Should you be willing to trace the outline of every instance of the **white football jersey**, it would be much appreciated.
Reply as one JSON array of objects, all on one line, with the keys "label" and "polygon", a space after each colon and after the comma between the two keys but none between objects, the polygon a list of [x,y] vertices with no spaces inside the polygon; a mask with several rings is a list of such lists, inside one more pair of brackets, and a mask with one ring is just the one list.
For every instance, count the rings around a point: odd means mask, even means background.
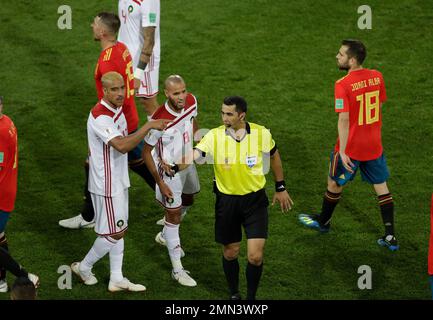
[{"label": "white football jersey", "polygon": [[115,137],[128,135],[126,119],[123,113],[123,108],[113,108],[102,99],[90,112],[87,124],[87,128],[89,152],[89,192],[102,196],[111,197],[118,195],[130,186],[128,171],[128,161],[127,154],[122,154],[108,144]]},{"label": "white football jersey", "polygon": [[151,26],[156,27],[155,34],[155,42],[152,55],[145,71],[149,71],[159,68],[160,56],[160,0],[119,0],[118,9],[118,13],[121,23],[121,24],[118,36],[118,40],[126,45],[128,48],[132,57],[134,69],[137,67],[144,42],[142,28]]},{"label": "white football jersey", "polygon": [[155,147],[153,151],[153,157],[158,167],[159,157],[160,158],[169,163],[178,163],[182,160],[183,156],[192,151],[193,145],[193,126],[192,122],[195,117],[197,117],[197,101],[195,97],[189,93],[186,98],[185,108],[179,113],[174,112],[169,106],[167,102],[156,111],[152,116],[152,120],[161,119],[167,119],[172,120],[164,131],[160,131],[152,129],[145,137],[145,142],[150,145]]}]

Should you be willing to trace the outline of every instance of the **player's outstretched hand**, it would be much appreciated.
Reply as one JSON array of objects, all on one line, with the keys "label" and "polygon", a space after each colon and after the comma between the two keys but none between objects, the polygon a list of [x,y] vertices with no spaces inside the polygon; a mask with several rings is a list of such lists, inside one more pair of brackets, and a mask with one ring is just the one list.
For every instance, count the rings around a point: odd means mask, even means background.
[{"label": "player's outstretched hand", "polygon": [[151,128],[158,130],[164,130],[171,121],[172,120],[164,119],[156,119],[158,120],[153,120],[149,122]]},{"label": "player's outstretched hand", "polygon": [[282,212],[286,212],[292,209],[293,204],[294,204],[290,196],[286,190],[285,191],[279,192],[275,192],[273,199],[272,206],[277,202],[279,203],[281,208]]}]

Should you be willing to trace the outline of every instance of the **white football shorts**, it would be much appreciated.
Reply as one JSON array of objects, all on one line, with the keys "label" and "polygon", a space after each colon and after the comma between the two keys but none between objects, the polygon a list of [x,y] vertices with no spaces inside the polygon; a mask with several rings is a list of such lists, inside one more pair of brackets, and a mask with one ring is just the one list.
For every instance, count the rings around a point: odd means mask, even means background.
[{"label": "white football shorts", "polygon": [[142,80],[139,88],[137,94],[136,92],[136,97],[145,98],[150,98],[157,95],[159,91],[158,83],[159,81],[159,68],[152,69],[154,70],[144,72],[144,76]]},{"label": "white football shorts", "polygon": [[95,212],[95,232],[101,236],[110,236],[115,235],[124,231],[128,228],[128,188],[126,188],[118,195],[111,197],[103,196],[91,193],[91,197]]},{"label": "white football shorts", "polygon": [[171,190],[173,194],[173,199],[165,199],[161,193],[158,185],[156,185],[156,199],[161,205],[167,209],[176,209],[182,207],[182,194],[197,194],[200,190],[200,185],[198,176],[196,168],[194,164],[191,164],[188,168],[179,172],[172,178],[169,177],[164,174],[164,182],[168,185]]}]

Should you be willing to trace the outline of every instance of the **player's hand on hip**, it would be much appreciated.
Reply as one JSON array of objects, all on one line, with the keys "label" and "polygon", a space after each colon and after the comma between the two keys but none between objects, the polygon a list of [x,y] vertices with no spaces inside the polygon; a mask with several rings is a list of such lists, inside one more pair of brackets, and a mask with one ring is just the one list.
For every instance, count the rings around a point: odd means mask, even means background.
[{"label": "player's hand on hip", "polygon": [[141,80],[137,78],[134,78],[134,88],[135,92],[138,92],[140,86]]},{"label": "player's hand on hip", "polygon": [[156,119],[158,120],[153,120],[149,122],[151,127],[152,128],[158,130],[164,130],[171,121],[172,120],[164,119]]},{"label": "player's hand on hip", "polygon": [[286,212],[292,209],[292,207],[294,203],[287,191],[286,190],[284,191],[275,193],[273,198],[272,207],[277,201],[280,205],[280,209],[281,207],[282,212]]},{"label": "player's hand on hip", "polygon": [[342,161],[342,163],[345,168],[348,172],[352,173],[354,172],[352,168],[356,167],[355,166],[352,162],[349,156],[348,156],[343,152],[342,154],[340,151],[340,157]]}]

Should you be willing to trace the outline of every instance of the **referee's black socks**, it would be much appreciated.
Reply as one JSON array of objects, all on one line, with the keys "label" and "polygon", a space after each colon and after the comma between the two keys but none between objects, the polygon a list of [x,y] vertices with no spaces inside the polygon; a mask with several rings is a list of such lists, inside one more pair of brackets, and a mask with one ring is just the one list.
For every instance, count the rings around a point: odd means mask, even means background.
[{"label": "referee's black socks", "polygon": [[263,267],[263,263],[259,266],[254,265],[249,262],[248,263],[246,268],[247,290],[247,300],[255,300],[256,298],[256,294],[259,284],[262,273]]},{"label": "referee's black socks", "polygon": [[341,193],[334,193],[327,190],[324,196],[322,205],[322,209],[321,213],[319,217],[319,223],[322,225],[328,225],[330,221],[335,208],[337,205],[341,197]]},{"label": "referee's black socks", "polygon": [[228,284],[231,296],[239,293],[239,265],[238,260],[237,258],[233,260],[227,260],[223,255],[222,260],[223,268]]},{"label": "referee's black socks", "polygon": [[393,199],[391,193],[390,193],[378,196],[378,200],[381,212],[382,220],[385,227],[385,236],[390,235],[394,235],[394,206]]}]

